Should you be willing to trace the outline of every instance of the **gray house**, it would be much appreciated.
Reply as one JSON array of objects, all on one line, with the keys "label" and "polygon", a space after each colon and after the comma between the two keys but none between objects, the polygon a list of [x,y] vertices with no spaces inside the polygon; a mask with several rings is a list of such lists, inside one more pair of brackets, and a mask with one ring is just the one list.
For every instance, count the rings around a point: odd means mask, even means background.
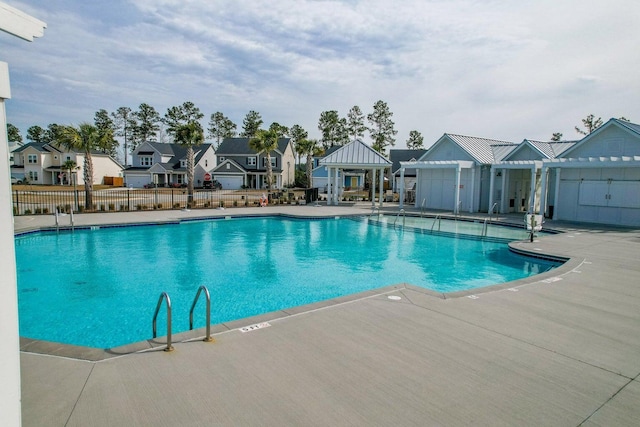
[{"label": "gray house", "polygon": [[[178,144],[169,144],[153,142],[141,143],[132,154],[132,165],[124,170],[125,186],[142,189],[145,185],[170,186],[179,186],[187,183],[186,153],[187,148]],[[212,144],[204,144],[194,147],[194,186],[199,187],[204,179],[204,175],[216,166],[215,152]]]},{"label": "gray house", "polygon": [[[266,180],[267,170],[266,166],[267,157],[264,153],[259,154],[250,147],[248,138],[225,138],[216,151],[217,161],[217,167],[211,171],[213,179],[221,183],[223,189],[239,189],[244,187],[257,189],[266,187]],[[274,179],[273,186],[277,188],[293,185],[295,178],[295,156],[290,138],[280,138],[276,149],[270,153],[272,169]]]}]

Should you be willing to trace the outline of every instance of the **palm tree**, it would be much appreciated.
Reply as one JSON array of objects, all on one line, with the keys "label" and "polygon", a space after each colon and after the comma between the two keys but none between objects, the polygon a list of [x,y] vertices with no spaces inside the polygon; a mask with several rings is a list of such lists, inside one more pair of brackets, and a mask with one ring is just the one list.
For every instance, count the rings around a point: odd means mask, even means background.
[{"label": "palm tree", "polygon": [[267,184],[269,192],[271,190],[273,179],[273,174],[270,153],[278,147],[278,134],[275,129],[265,130],[259,129],[254,138],[250,139],[249,144],[250,147],[259,154],[264,153],[266,156]]},{"label": "palm tree", "polygon": [[204,142],[204,132],[199,122],[191,121],[186,124],[180,125],[175,128],[175,142],[183,146],[187,146],[186,158],[187,156],[187,177],[188,199],[188,206],[191,206],[193,202],[194,184],[194,152],[193,147],[200,145]]},{"label": "palm tree", "polygon": [[70,187],[72,184],[73,178],[72,180],[73,174],[73,170],[75,170],[77,166],[76,162],[73,160],[66,160],[62,165],[62,169],[66,171],[69,171],[69,178],[68,182]]},{"label": "palm tree", "polygon": [[322,152],[322,148],[319,145],[317,140],[313,139],[303,139],[298,142],[299,153],[307,156],[306,164],[307,188],[313,188],[312,178],[313,160],[313,156],[318,155]]},{"label": "palm tree", "polygon": [[101,132],[96,126],[83,122],[77,128],[72,126],[66,126],[61,129],[60,136],[57,143],[68,149],[73,150],[78,150],[84,152],[84,173],[83,173],[85,192],[85,209],[88,210],[92,209],[93,173],[92,151],[97,150],[103,151],[108,150],[110,145],[114,142],[112,131],[108,129]]}]

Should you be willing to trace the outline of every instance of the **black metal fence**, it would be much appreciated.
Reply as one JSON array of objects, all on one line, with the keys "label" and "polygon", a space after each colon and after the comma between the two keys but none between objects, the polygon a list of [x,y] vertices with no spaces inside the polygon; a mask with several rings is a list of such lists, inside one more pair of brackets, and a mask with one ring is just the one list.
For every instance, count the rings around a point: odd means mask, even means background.
[{"label": "black metal fence", "polygon": [[259,206],[262,195],[267,196],[270,204],[296,204],[305,199],[305,190],[278,190],[270,192],[263,190],[194,190],[193,199],[189,200],[187,188],[164,188],[148,189],[114,188],[102,190],[94,190],[91,194],[92,202],[90,206],[86,205],[86,194],[83,189],[79,189],[43,191],[39,189],[33,191],[25,190],[13,190],[13,211],[15,215],[52,214],[57,211],[62,213],[105,212],[159,210],[193,208],[244,207]]}]

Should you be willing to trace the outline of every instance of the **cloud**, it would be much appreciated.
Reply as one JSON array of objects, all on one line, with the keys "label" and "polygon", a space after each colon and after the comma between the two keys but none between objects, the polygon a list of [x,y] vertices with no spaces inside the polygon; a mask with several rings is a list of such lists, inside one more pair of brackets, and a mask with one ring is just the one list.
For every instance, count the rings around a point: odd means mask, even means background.
[{"label": "cloud", "polygon": [[207,116],[221,110],[239,125],[248,110],[260,111],[266,123],[301,124],[316,138],[319,113],[335,108],[343,117],[356,104],[367,114],[378,99],[388,102],[396,123],[398,146],[402,146],[411,130],[419,130],[430,144],[446,131],[518,141],[525,138],[543,139],[558,129],[569,129],[587,114],[634,117],[634,103],[640,94],[637,72],[639,38],[632,19],[640,14],[640,4],[616,0],[605,5],[594,0],[519,2],[495,0],[421,0],[394,2],[373,0],[351,1],[283,0],[277,1],[117,0],[107,3],[35,0],[27,4],[13,1],[9,3],[47,22],[45,36],[30,45],[11,41],[2,58],[11,64],[13,97],[9,120],[24,129],[32,124],[87,122],[100,107],[111,111],[124,104],[135,109],[142,101],[153,105],[162,115],[169,106],[192,100]]}]

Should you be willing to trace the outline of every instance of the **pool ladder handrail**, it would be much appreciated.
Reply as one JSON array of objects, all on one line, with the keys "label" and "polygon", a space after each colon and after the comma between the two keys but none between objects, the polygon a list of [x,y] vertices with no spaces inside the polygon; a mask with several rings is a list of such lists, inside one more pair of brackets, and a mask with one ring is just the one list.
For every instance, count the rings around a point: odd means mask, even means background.
[{"label": "pool ladder handrail", "polygon": [[402,226],[405,227],[406,216],[405,211],[404,209],[400,209],[397,214],[393,224],[394,228],[395,228],[398,217],[402,214],[403,217],[403,221]]},{"label": "pool ladder handrail", "polygon": [[189,330],[193,330],[193,313],[200,295],[203,290],[206,300],[206,335],[203,341],[206,342],[212,342],[216,341],[211,337],[210,327],[211,307],[211,303],[210,294],[205,285],[201,285],[198,290],[192,304],[189,315]]},{"label": "pool ladder handrail", "polygon": [[[54,214],[55,220],[56,232],[60,233],[59,232],[59,228],[60,226],[59,223],[59,216],[63,215],[60,213],[58,208],[57,207]],[[72,232],[73,232],[75,228],[74,221],[73,210],[71,210],[70,213],[70,224]]]},{"label": "pool ladder handrail", "polygon": [[380,215],[380,207],[376,206],[373,206],[372,209],[371,214],[370,212],[369,218],[371,218],[374,214],[377,209],[378,213],[378,218]]},{"label": "pool ladder handrail", "polygon": [[498,203],[496,201],[491,208],[488,213],[488,216],[484,221],[481,236],[485,238],[488,234],[488,227],[491,223],[492,219],[492,215],[494,210]]},{"label": "pool ladder handrail", "polygon": [[434,218],[434,222],[432,224],[431,229],[432,233],[436,222],[437,221],[438,223],[438,231],[440,231],[440,229],[441,215],[439,214]]},{"label": "pool ladder handrail", "polygon": [[169,296],[166,292],[162,292],[159,298],[158,302],[153,318],[152,324],[153,334],[153,338],[157,338],[157,332],[156,323],[158,314],[163,300],[166,300],[167,312],[167,346],[164,350],[165,352],[169,352],[174,350],[172,343],[171,303]]},{"label": "pool ladder handrail", "polygon": [[420,216],[422,220],[423,216],[425,210],[426,198],[423,198],[420,209]]}]

